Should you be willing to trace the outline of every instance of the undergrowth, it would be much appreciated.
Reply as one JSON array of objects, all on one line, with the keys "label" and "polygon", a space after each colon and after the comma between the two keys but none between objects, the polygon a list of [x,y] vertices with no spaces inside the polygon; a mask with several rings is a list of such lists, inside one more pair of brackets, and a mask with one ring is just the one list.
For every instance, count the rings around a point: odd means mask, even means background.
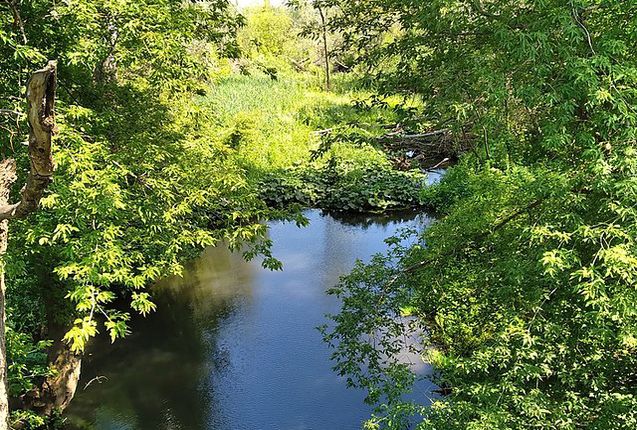
[{"label": "undergrowth", "polygon": [[316,89],[312,80],[301,77],[274,80],[266,75],[233,75],[219,81],[200,102],[203,107],[214,112],[220,138],[245,168],[247,177],[260,197],[272,208],[283,209],[297,206],[322,208],[328,210],[361,212],[390,210],[424,205],[423,192],[427,177],[416,168],[406,171],[397,170],[386,153],[374,143],[377,136],[384,134],[386,124],[394,124],[405,119],[404,107],[395,100],[380,102],[376,100],[368,101],[369,95],[364,92],[343,89],[337,93],[326,93]]}]

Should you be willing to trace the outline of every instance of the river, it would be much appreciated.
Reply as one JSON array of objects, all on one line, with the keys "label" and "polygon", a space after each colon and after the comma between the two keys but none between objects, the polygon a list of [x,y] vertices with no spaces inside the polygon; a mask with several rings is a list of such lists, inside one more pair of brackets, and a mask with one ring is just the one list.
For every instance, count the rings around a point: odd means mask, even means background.
[{"label": "river", "polygon": [[[333,217],[312,209],[306,213],[311,225],[298,229],[294,224],[277,222],[271,224],[270,235],[274,243],[273,253],[284,263],[284,271],[272,272],[261,268],[259,261],[248,262],[223,247],[209,248],[200,257],[186,266],[184,275],[159,282],[152,290],[159,310],[146,318],[133,321],[133,335],[112,345],[103,336],[94,342],[83,363],[82,378],[77,394],[66,414],[69,429],[114,430],[357,430],[372,411],[363,402],[364,392],[346,388],[345,381],[333,372],[330,351],[315,328],[326,322],[325,314],[338,312],[339,300],[324,293],[352,268],[357,259],[365,260],[387,248],[383,240],[405,227],[425,227],[431,220],[427,216],[413,213],[380,217]],[[417,384],[414,395],[424,402],[432,386],[423,381]],[[413,358],[420,372],[427,372],[427,366]]]}]

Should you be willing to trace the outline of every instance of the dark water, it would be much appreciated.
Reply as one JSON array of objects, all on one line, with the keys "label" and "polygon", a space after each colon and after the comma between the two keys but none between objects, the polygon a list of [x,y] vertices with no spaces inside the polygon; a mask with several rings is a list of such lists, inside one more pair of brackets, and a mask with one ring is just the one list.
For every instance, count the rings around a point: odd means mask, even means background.
[{"label": "dark water", "polygon": [[[283,272],[272,272],[262,269],[258,262],[245,263],[240,256],[220,247],[206,250],[201,257],[187,266],[183,277],[159,282],[154,291],[159,310],[146,319],[134,322],[134,335],[113,345],[104,340],[96,341],[83,366],[83,380],[67,415],[71,428],[103,430],[286,430],[358,429],[371,412],[364,404],[362,392],[346,388],[344,380],[331,371],[330,351],[315,328],[326,321],[325,314],[337,312],[338,300],[324,293],[354,266],[355,259],[367,260],[372,254],[385,250],[384,239],[405,227],[420,227],[430,222],[426,216],[413,214],[400,217],[344,217],[339,220],[316,211],[309,211],[310,226],[301,230],[292,224],[274,223],[271,227],[275,255],[286,265]],[[431,387],[425,382],[418,384],[414,395],[425,401]],[[424,373],[428,370],[418,357],[407,357]]]}]

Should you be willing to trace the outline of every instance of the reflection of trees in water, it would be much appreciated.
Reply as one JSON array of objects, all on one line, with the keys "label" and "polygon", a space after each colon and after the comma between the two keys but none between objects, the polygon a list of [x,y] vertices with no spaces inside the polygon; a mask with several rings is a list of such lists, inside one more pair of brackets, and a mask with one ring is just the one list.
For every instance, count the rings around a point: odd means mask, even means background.
[{"label": "reflection of trees in water", "polygon": [[353,252],[351,241],[343,240],[346,233],[343,228],[334,221],[333,216],[323,220],[324,227],[323,250],[323,262],[325,282],[324,288],[327,289],[336,284],[340,276],[345,273],[351,263],[350,259],[346,257]]},{"label": "reflection of trees in water", "polygon": [[366,230],[373,226],[385,226],[405,223],[416,220],[422,220],[423,224],[432,219],[428,215],[421,210],[411,209],[406,210],[386,212],[381,214],[370,214],[346,212],[337,212],[331,211],[325,213],[344,225],[360,228]]},{"label": "reflection of trees in water", "polygon": [[156,296],[169,307],[177,302],[184,302],[190,306],[190,313],[201,326],[204,330],[211,314],[218,315],[221,307],[231,310],[237,301],[251,300],[253,292],[254,264],[247,263],[239,253],[231,253],[223,245],[206,249],[199,258],[186,265],[183,277],[175,277],[159,282],[154,289]]},{"label": "reflection of trees in water", "polygon": [[361,230],[365,231],[371,229],[386,233],[380,240],[388,237],[404,228],[415,228],[419,231],[434,220],[421,211],[411,210],[390,212],[382,214],[367,214],[340,212],[321,213],[323,218],[320,222],[323,226],[322,236],[323,250],[322,263],[326,289],[336,285],[340,277],[351,270],[353,262],[366,253],[360,248],[366,246],[364,238],[368,234],[360,235]]},{"label": "reflection of trees in water", "polygon": [[159,282],[155,288],[155,297],[159,311],[146,318],[136,318],[133,322],[133,335],[128,339],[111,344],[103,338],[97,339],[91,348],[91,354],[85,361],[81,388],[95,376],[105,376],[109,379],[99,385],[96,381],[84,392],[79,394],[69,410],[72,416],[95,417],[97,421],[122,423],[121,429],[143,430],[202,429],[207,427],[210,411],[215,409],[214,393],[209,383],[211,374],[221,371],[226,361],[218,345],[216,333],[221,323],[240,303],[250,299],[253,273],[250,264],[244,262],[240,255],[231,253],[221,247],[206,250],[200,258],[187,265],[183,278],[175,277]]}]

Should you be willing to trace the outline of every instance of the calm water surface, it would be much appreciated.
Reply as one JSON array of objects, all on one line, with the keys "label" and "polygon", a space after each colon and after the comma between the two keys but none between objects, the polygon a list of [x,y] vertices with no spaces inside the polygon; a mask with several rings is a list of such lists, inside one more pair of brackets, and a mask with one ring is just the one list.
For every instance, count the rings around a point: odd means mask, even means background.
[{"label": "calm water surface", "polygon": [[[200,258],[187,265],[183,278],[173,278],[157,283],[154,292],[159,311],[147,318],[134,322],[133,335],[112,345],[104,339],[95,342],[83,364],[82,381],[67,415],[71,429],[120,430],[335,430],[358,429],[371,412],[363,403],[363,392],[346,388],[344,380],[333,373],[328,350],[316,328],[326,322],[325,314],[339,311],[338,300],[325,294],[326,290],[336,284],[340,276],[350,271],[356,259],[367,260],[372,255],[385,249],[384,239],[405,227],[422,227],[431,221],[426,216],[414,214],[391,218],[367,217],[335,219],[318,211],[307,211],[311,226],[299,230],[294,224],[272,223],[271,230],[275,254],[284,264],[284,272],[272,272],[262,269],[258,261],[248,263],[221,247],[207,249]],[[422,381],[414,394],[424,401],[432,387]],[[427,367],[412,357],[415,366],[426,373]]]}]

